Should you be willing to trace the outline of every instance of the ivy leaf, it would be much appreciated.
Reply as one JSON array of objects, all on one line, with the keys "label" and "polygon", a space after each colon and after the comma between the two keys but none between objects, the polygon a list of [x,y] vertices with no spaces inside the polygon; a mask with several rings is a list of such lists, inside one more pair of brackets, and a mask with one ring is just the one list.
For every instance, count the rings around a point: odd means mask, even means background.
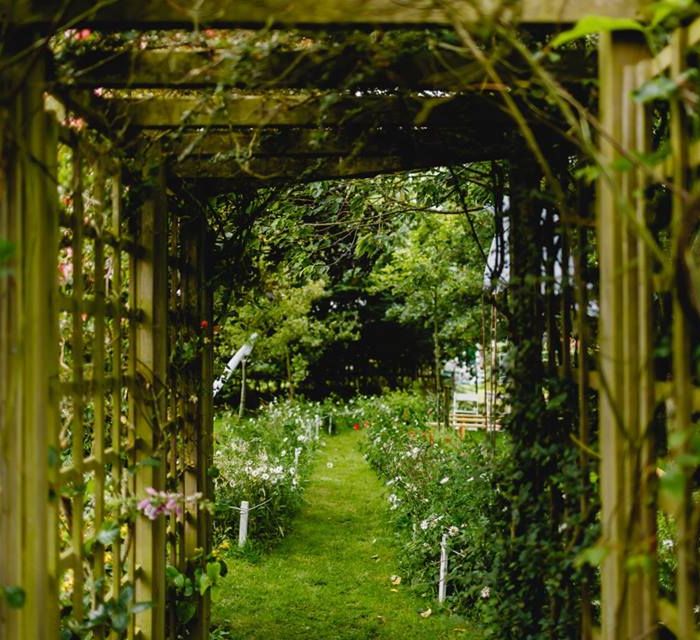
[{"label": "ivy leaf", "polygon": [[9,273],[9,268],[3,266],[10,260],[14,254],[15,250],[15,245],[9,241],[2,238],[0,238],[0,276],[3,276]]},{"label": "ivy leaf", "polygon": [[578,555],[575,561],[576,566],[590,565],[591,567],[599,567],[608,553],[608,549],[602,546],[597,545],[585,549]]},{"label": "ivy leaf", "polygon": [[119,526],[111,522],[105,522],[96,537],[98,542],[103,546],[106,546],[113,543],[119,538],[120,532]]},{"label": "ivy leaf", "polygon": [[129,615],[126,611],[118,610],[110,613],[110,622],[113,629],[118,632],[122,632],[126,630],[128,626],[129,620]]},{"label": "ivy leaf", "polygon": [[198,583],[199,593],[202,597],[213,584],[212,580],[210,578],[207,574],[202,574],[199,579]]},{"label": "ivy leaf", "polygon": [[178,621],[183,624],[187,624],[194,616],[196,612],[196,607],[194,603],[187,601],[178,602],[176,606],[176,613]]},{"label": "ivy leaf", "polygon": [[692,8],[694,0],[661,0],[652,5],[651,8],[653,12],[652,14],[651,23],[652,27],[657,27],[668,18],[676,14],[682,14]]},{"label": "ivy leaf", "polygon": [[216,584],[216,582],[220,575],[221,571],[221,564],[217,561],[212,562],[208,562],[206,566],[206,574],[209,578],[212,584]]},{"label": "ivy leaf", "polygon": [[589,15],[580,19],[572,29],[563,32],[556,36],[552,42],[552,47],[559,47],[565,44],[582,38],[586,36],[602,33],[625,30],[626,31],[636,31],[643,32],[644,28],[642,24],[636,20],[624,18],[617,18]]},{"label": "ivy leaf", "polygon": [[678,89],[678,85],[676,82],[664,75],[660,75],[644,83],[639,89],[634,92],[633,97],[635,101],[640,104],[644,104],[658,100],[668,100]]},{"label": "ivy leaf", "polygon": [[135,615],[144,611],[151,609],[153,606],[152,602],[148,601],[140,602],[135,603],[131,609],[131,613]]},{"label": "ivy leaf", "polygon": [[6,602],[11,608],[18,609],[22,608],[24,606],[26,599],[26,593],[23,588],[16,586],[5,586],[3,590]]}]

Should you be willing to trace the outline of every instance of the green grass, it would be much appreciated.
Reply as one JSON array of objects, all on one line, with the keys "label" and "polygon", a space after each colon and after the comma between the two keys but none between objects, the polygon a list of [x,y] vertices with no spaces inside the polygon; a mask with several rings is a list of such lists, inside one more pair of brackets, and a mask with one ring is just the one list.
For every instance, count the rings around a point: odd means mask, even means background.
[{"label": "green grass", "polygon": [[360,436],[353,431],[327,439],[327,447],[320,452],[305,497],[305,505],[296,519],[291,533],[276,547],[254,564],[243,558],[229,559],[229,574],[215,590],[213,600],[213,621],[219,638],[273,640],[443,640],[451,638],[477,639],[482,635],[463,619],[447,614],[435,614],[423,619],[419,614],[429,608],[436,609],[435,603],[418,598],[405,584],[391,585],[390,576],[399,573],[397,555],[382,486],[357,449]]}]

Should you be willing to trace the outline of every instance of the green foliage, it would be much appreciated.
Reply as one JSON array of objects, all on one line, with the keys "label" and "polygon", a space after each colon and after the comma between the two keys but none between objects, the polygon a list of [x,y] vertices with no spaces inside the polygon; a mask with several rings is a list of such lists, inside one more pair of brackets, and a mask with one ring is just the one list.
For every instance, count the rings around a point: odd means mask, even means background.
[{"label": "green foliage", "polygon": [[[394,640],[403,638],[414,640],[481,639],[481,635],[476,627],[459,616],[439,612],[437,606],[416,594],[399,568],[400,556],[380,482],[362,458],[357,446],[361,436],[351,426],[327,440],[327,445],[319,451],[305,496],[305,505],[296,518],[291,533],[259,561],[251,561],[249,557],[228,558],[230,573],[213,592],[212,617],[215,629],[213,638],[228,640],[243,638],[317,640]],[[359,419],[357,402],[349,413]],[[399,585],[391,578],[397,574],[404,578]],[[434,613],[426,617],[419,615],[429,609]]]},{"label": "green foliage", "polygon": [[7,265],[14,255],[15,251],[15,245],[11,242],[0,237],[0,277],[4,277],[10,273],[9,267]]},{"label": "green foliage", "polygon": [[62,616],[60,636],[61,640],[87,640],[104,637],[113,632],[119,634],[125,632],[133,616],[151,607],[153,603],[143,602],[134,602],[134,589],[132,585],[126,583],[122,588],[118,597],[109,597],[93,608],[89,608],[84,620],[79,621],[67,616]]},{"label": "green foliage", "polygon": [[500,589],[492,574],[494,549],[493,513],[501,501],[492,470],[507,449],[502,440],[494,450],[480,434],[471,434],[462,441],[455,433],[431,430],[428,426],[429,409],[425,400],[415,396],[394,394],[366,401],[361,408],[363,417],[369,424],[364,446],[365,457],[386,482],[389,503],[402,549],[402,570],[421,594],[436,596],[441,538],[447,533],[449,548],[448,604],[456,612],[475,618],[482,616],[492,597],[498,597]]},{"label": "green foliage", "polygon": [[227,575],[228,567],[224,561],[213,556],[207,558],[201,557],[191,562],[188,572],[184,573],[171,565],[166,566],[166,585],[169,591],[169,599],[174,605],[177,621],[176,637],[181,638],[189,637],[187,626],[193,619],[196,613],[199,599],[207,594],[218,583],[219,579]]},{"label": "green foliage", "polygon": [[568,43],[588,36],[606,32],[619,31],[635,31],[644,32],[644,26],[639,22],[635,20],[624,18],[615,18],[603,16],[589,15],[580,19],[573,28],[563,32],[556,36],[552,42],[552,47],[558,47]]},{"label": "green foliage", "polygon": [[265,546],[284,536],[291,520],[301,503],[304,480],[312,453],[316,446],[316,427],[321,424],[320,408],[314,404],[288,401],[272,403],[255,417],[242,420],[226,413],[217,420],[214,482],[216,493],[214,516],[215,538],[220,541],[237,535],[241,501],[248,501],[250,506],[248,533],[251,544]]},{"label": "green foliage", "polygon": [[26,593],[24,589],[18,586],[5,586],[0,589],[8,606],[15,609],[18,609],[23,607],[26,600]]}]

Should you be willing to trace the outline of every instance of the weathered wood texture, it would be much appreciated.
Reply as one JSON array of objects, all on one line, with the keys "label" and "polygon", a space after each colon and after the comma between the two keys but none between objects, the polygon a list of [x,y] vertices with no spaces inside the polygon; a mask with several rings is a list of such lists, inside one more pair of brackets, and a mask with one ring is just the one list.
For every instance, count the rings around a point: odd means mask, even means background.
[{"label": "weathered wood texture", "polygon": [[456,127],[479,123],[480,127],[490,126],[497,131],[509,122],[496,94],[462,95],[431,97],[412,95],[359,96],[343,94],[281,93],[262,94],[230,94],[214,98],[202,97],[123,99],[90,100],[93,108],[105,113],[105,120],[112,128],[163,129],[180,129],[209,127],[230,128],[281,127],[392,126]]},{"label": "weathered wood texture", "polygon": [[167,150],[180,160],[201,157],[225,161],[232,158],[248,159],[253,158],[294,158],[307,159],[341,156],[353,158],[379,158],[389,156],[417,157],[424,155],[436,160],[443,154],[447,159],[460,156],[476,157],[481,153],[491,152],[500,156],[507,152],[509,127],[505,126],[499,131],[474,123],[470,126],[433,129],[426,127],[398,127],[384,126],[376,128],[305,129],[219,130],[195,132],[176,132],[170,137],[164,137]]},{"label": "weathered wood texture", "polygon": [[[136,401],[139,406],[136,412],[134,425],[136,444],[133,454],[136,471],[134,478],[134,496],[145,497],[150,489],[165,490],[166,461],[163,435],[166,412],[167,389],[166,385],[168,349],[167,340],[167,201],[163,168],[157,147],[154,155],[145,157],[144,180],[148,186],[136,223],[135,235],[146,251],[134,261],[132,276],[132,293],[134,305],[144,312],[144,322],[137,327],[134,349],[136,381]],[[166,606],[165,573],[166,548],[165,539],[165,523],[162,517],[151,520],[144,514],[138,514],[135,525],[133,558],[137,601],[152,602],[154,606],[135,616],[134,625],[141,630],[141,637],[150,640],[162,640],[165,636],[165,612]],[[156,460],[159,464],[150,464],[148,460]]]},{"label": "weathered wood texture", "polygon": [[0,598],[0,636],[4,638],[34,638],[48,640],[55,637],[58,623],[57,574],[58,567],[57,536],[56,450],[50,451],[58,439],[56,382],[58,363],[55,269],[57,248],[56,171],[56,129],[42,109],[45,66],[42,56],[29,70],[20,91],[8,108],[0,111],[0,119],[5,126],[0,137],[0,151],[3,160],[0,172],[0,238],[12,243],[14,251],[9,261],[0,265],[0,539],[0,586],[24,589],[26,600],[21,608],[10,608],[5,598]]},{"label": "weathered wood texture", "polygon": [[270,24],[321,27],[347,25],[380,25],[403,26],[448,25],[456,18],[466,22],[476,22],[495,15],[526,24],[569,24],[587,15],[634,18],[642,4],[641,0],[525,0],[510,4],[504,13],[499,2],[487,1],[451,0],[437,9],[435,3],[425,0],[404,4],[386,0],[337,0],[333,2],[306,0],[290,3],[286,0],[211,0],[191,6],[160,0],[149,2],[126,0],[101,6],[81,0],[65,3],[3,0],[3,7],[9,21],[19,24],[66,24],[69,20],[72,26],[88,26],[117,30],[132,28],[188,28],[205,26],[261,28]]},{"label": "weathered wood texture", "polygon": [[469,162],[480,161],[491,158],[495,159],[499,156],[474,149],[452,154],[426,154],[422,157],[397,155],[373,158],[353,157],[306,159],[281,157],[244,160],[211,160],[192,158],[172,165],[172,172],[180,178],[193,179],[229,180],[233,182],[248,181],[261,181],[268,182],[295,181],[299,182],[338,178],[357,178],[397,172],[424,169],[439,166],[447,166]]},{"label": "weathered wood texture", "polygon": [[[198,89],[222,86],[248,90],[317,88],[322,89],[397,89],[450,91],[479,90],[488,85],[488,79],[480,63],[437,43],[432,50],[390,52],[385,46],[364,47],[338,44],[332,47],[318,44],[307,48],[273,51],[262,57],[258,47],[242,47],[242,52],[223,50],[164,50],[93,51],[63,61],[55,80],[58,86],[69,88],[161,88]],[[564,51],[557,62],[544,61],[545,67],[561,81],[579,84],[595,78],[596,69],[595,60]],[[505,61],[517,68],[521,61],[515,59]]]},{"label": "weathered wood texture", "polygon": [[[668,98],[670,156],[653,170],[640,162],[632,171],[616,171],[612,163],[624,152],[630,157],[643,157],[650,152],[652,119],[648,106],[633,101],[634,91],[664,73],[675,79],[683,77],[691,59],[690,43],[700,41],[700,20],[675,31],[670,46],[652,58],[639,38],[630,34],[608,35],[601,39],[601,120],[608,136],[601,136],[601,151],[610,175],[599,181],[598,218],[598,245],[601,276],[600,353],[600,433],[603,540],[609,553],[602,566],[603,640],[624,637],[656,637],[659,619],[682,640],[695,638],[695,611],[698,605],[696,523],[692,486],[698,467],[692,456],[691,436],[697,427],[693,415],[700,405],[700,392],[693,374],[692,322],[685,299],[689,285],[684,279],[684,263],[694,229],[688,229],[691,181],[700,159],[691,152],[696,145],[683,96],[678,91]],[[658,601],[656,538],[657,492],[654,414],[658,403],[665,403],[669,437],[668,465],[682,477],[672,514],[677,526],[677,605]],[[669,249],[659,246],[649,228],[647,189],[656,182],[665,184],[673,195]],[[668,295],[671,303],[671,381],[655,382],[653,337],[669,320],[655,315],[652,296]],[[663,286],[653,287],[652,271],[662,273]]]},{"label": "weathered wood texture", "polygon": [[[188,501],[178,522],[171,526],[170,539],[172,564],[185,571],[202,565],[211,548],[209,513],[200,506],[201,500],[213,500],[212,487],[208,471],[213,464],[213,413],[212,409],[213,359],[211,294],[207,287],[209,253],[207,220],[197,212],[202,206],[195,201],[188,201],[186,206],[179,202],[172,212],[172,222],[169,227],[171,253],[169,274],[172,353],[169,370],[170,418],[172,433],[169,484],[184,496],[200,499]],[[209,621],[209,605],[210,593],[198,598],[198,613],[189,625],[188,636],[197,639],[207,637]]]},{"label": "weathered wood texture", "polygon": [[[650,300],[639,300],[639,282],[649,274],[638,273],[634,260],[636,251],[628,220],[634,213],[628,209],[633,198],[635,184],[632,172],[625,176],[614,174],[599,182],[597,205],[597,229],[600,275],[599,369],[601,384],[599,407],[600,474],[602,510],[603,543],[608,551],[602,566],[602,638],[610,640],[649,632],[647,616],[637,597],[651,587],[647,581],[637,580],[627,569],[628,559],[635,554],[647,552],[649,548],[636,548],[631,533],[643,510],[641,486],[648,481],[648,469],[641,466],[640,448],[648,427],[639,423],[639,409],[633,398],[640,372],[651,365],[649,359],[641,363],[638,358],[639,317],[649,309]],[[602,34],[600,48],[600,114],[602,126],[608,135],[601,137],[600,150],[606,170],[621,156],[619,144],[634,145],[636,132],[630,118],[631,87],[624,84],[624,67],[642,60],[647,53],[642,39],[634,34]],[[639,535],[649,544],[653,538],[644,532]]]}]

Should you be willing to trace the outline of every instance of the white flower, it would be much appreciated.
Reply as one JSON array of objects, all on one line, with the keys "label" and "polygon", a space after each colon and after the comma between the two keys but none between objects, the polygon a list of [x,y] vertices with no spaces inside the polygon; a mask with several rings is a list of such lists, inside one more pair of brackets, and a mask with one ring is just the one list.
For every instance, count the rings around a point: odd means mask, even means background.
[{"label": "white flower", "polygon": [[488,599],[490,596],[490,587],[488,586],[484,586],[486,587],[483,587],[480,593],[480,597],[483,599]]},{"label": "white flower", "polygon": [[448,530],[448,535],[452,537],[453,537],[459,534],[459,528],[456,526],[450,526]]},{"label": "white flower", "polygon": [[440,484],[443,485],[445,485],[448,481],[449,483],[449,476],[446,476],[440,480]]},{"label": "white flower", "polygon": [[331,462],[329,461],[326,466],[327,466],[328,469],[332,469],[334,467],[333,462]]},{"label": "white flower", "polygon": [[424,519],[426,520],[421,521],[420,526],[421,530],[427,530],[430,525],[430,520],[428,519]]}]

